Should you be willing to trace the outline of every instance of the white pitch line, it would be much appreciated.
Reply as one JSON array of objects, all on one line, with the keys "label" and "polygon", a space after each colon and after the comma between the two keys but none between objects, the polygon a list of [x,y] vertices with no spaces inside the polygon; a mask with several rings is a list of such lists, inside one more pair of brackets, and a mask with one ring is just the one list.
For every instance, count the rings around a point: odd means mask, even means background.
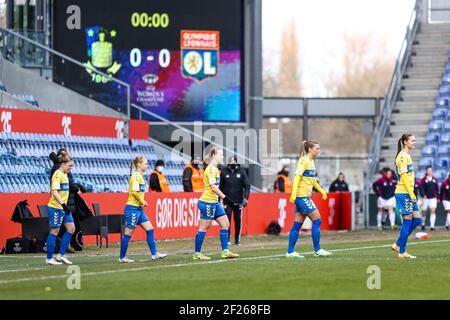
[{"label": "white pitch line", "polygon": [[[170,265],[166,265],[147,267],[143,267],[126,269],[106,270],[108,271],[92,272],[82,273],[82,276],[101,275],[126,272],[133,271],[142,271],[155,269],[170,268],[190,266],[198,265],[217,264],[232,261],[238,262],[239,261],[245,261],[263,259],[275,258],[284,256],[284,254],[279,254],[277,255],[263,256],[251,257],[227,260],[218,260],[205,262],[189,263],[183,263]],[[56,275],[54,276],[48,276],[36,277],[22,278],[10,280],[0,280],[0,284],[6,284],[23,282],[32,281],[47,280],[56,279],[62,279],[67,278],[68,275]],[[362,247],[344,248],[340,249],[330,250],[332,252],[339,252],[361,250],[384,248],[390,247],[392,245],[381,245],[377,246],[368,246]],[[409,243],[409,245],[440,243],[450,242],[450,240],[434,240],[436,241],[416,242]],[[308,255],[315,254],[313,252],[307,252],[301,254]]]},{"label": "white pitch line", "polygon": [[43,270],[48,268],[44,268],[40,267],[42,268],[28,268],[18,269],[4,270],[0,270],[0,273],[4,273],[19,272],[30,271]]}]

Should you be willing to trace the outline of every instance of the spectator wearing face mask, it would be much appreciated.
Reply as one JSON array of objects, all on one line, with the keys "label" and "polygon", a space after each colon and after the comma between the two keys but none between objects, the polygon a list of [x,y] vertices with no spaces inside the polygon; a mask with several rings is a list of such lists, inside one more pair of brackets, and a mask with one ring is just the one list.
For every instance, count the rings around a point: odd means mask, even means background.
[{"label": "spectator wearing face mask", "polygon": [[184,170],[182,179],[184,192],[203,192],[203,183],[204,171],[200,168],[201,163],[201,159],[198,157],[192,159],[191,163],[187,164]]},{"label": "spectator wearing face mask", "polygon": [[149,183],[151,191],[154,192],[161,192],[166,193],[170,192],[170,190],[168,182],[163,172],[164,170],[164,161],[162,160],[157,160],[156,165],[155,163],[155,168],[151,174]]},{"label": "spectator wearing face mask", "polygon": [[289,176],[289,166],[283,166],[282,170],[278,173],[277,178],[274,184],[274,188],[275,192],[280,193],[291,193],[292,189],[292,182]]}]

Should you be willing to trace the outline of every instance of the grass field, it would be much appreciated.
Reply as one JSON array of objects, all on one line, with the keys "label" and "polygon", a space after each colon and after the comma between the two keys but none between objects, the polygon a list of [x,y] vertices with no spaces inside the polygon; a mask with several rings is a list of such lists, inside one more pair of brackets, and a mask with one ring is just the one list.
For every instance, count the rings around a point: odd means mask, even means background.
[{"label": "grass field", "polygon": [[[287,236],[255,236],[243,238],[243,244],[237,249],[242,258],[235,260],[222,260],[219,256],[219,238],[206,238],[204,252],[214,258],[210,262],[192,261],[193,240],[158,241],[159,250],[171,254],[167,259],[152,262],[147,254],[146,243],[131,242],[128,256],[139,261],[125,265],[117,263],[118,245],[113,245],[108,249],[89,248],[71,257],[72,261],[81,268],[81,289],[69,290],[66,284],[68,277],[66,266],[49,267],[44,264],[44,256],[0,256],[0,299],[221,299],[416,299],[450,299],[450,234],[444,231],[436,231],[429,240],[410,240],[409,252],[417,256],[417,260],[401,260],[389,249],[399,232],[358,231],[345,233],[323,233],[322,246],[334,253],[330,258],[313,258],[310,235],[302,234],[296,249],[306,255],[306,259],[299,261],[288,260],[283,256],[286,251]],[[369,290],[367,286],[368,275],[367,270],[371,265],[379,266],[381,273],[381,289]]]}]

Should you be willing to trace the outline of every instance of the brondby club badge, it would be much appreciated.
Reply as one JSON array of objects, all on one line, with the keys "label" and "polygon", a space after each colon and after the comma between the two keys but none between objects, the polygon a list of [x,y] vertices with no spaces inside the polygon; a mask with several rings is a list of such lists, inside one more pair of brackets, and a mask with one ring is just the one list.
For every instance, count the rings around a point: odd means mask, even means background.
[{"label": "brondby club badge", "polygon": [[[87,41],[87,54],[90,60],[86,64],[86,70],[92,77],[92,81],[96,83],[105,83],[109,82],[112,76],[116,75],[121,68],[121,64],[113,60],[114,58],[114,52],[112,43],[107,40],[113,39],[117,36],[117,32],[114,30],[109,31],[103,28],[96,26],[92,26],[85,29]],[[108,74],[110,77],[104,76],[95,72],[93,68]]]},{"label": "brondby club badge", "polygon": [[213,78],[217,75],[219,62],[220,36],[220,32],[214,31],[203,31],[181,30],[181,50],[182,54],[181,61],[181,68],[183,77],[194,79],[199,82]]}]

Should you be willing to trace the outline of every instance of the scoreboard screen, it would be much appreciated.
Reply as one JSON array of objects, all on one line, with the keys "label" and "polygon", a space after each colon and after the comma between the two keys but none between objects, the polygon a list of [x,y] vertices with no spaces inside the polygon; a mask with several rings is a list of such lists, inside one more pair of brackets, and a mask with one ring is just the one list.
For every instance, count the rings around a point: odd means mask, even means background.
[{"label": "scoreboard screen", "polygon": [[[120,108],[126,100],[126,91],[108,78],[92,71],[91,66],[131,86],[131,102],[172,121],[185,122],[190,121],[245,122],[243,101],[243,0],[132,0],[122,1],[100,0],[54,0],[53,48],[83,63],[86,68],[59,61],[54,61],[54,79],[69,87],[89,94],[93,99]],[[67,24],[71,15],[66,9],[74,4],[80,8],[81,28],[70,30]]]}]

